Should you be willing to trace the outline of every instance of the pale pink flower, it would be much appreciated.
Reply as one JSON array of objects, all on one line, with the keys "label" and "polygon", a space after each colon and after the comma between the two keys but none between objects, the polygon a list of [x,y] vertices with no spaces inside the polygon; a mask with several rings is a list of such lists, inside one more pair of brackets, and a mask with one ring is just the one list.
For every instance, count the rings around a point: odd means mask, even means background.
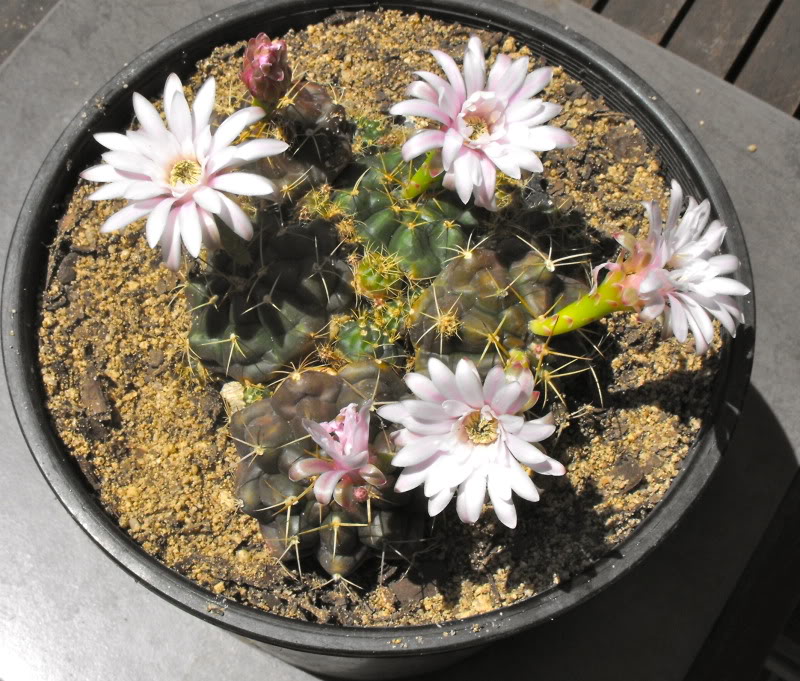
[{"label": "pale pink flower", "polygon": [[226,193],[260,196],[274,195],[276,187],[271,181],[257,174],[231,171],[247,163],[282,152],[288,147],[284,142],[273,139],[253,139],[237,146],[230,145],[245,128],[263,117],[265,112],[259,107],[242,108],[222,122],[212,135],[210,122],[215,100],[215,79],[210,77],[200,88],[191,110],[184,96],[182,84],[177,75],[171,74],[166,81],[164,96],[165,126],[156,108],[139,93],[133,93],[133,106],[141,128],[124,133],[98,133],[94,138],[109,150],[102,155],[103,163],[83,171],[80,176],[89,181],[109,183],[89,196],[94,200],[126,198],[128,205],[108,218],[101,228],[101,232],[113,232],[147,216],[146,237],[151,248],[161,243],[164,261],[171,270],[180,267],[181,239],[191,257],[197,257],[203,244],[212,249],[220,246],[220,236],[213,216],[218,217],[243,239],[250,239],[254,231],[251,222],[239,205],[228,197]]},{"label": "pale pink flower", "polygon": [[350,489],[354,486],[372,485],[379,488],[387,482],[382,472],[375,466],[369,448],[369,427],[371,403],[366,403],[360,410],[353,403],[342,409],[334,421],[319,423],[305,419],[301,422],[321,451],[322,458],[306,458],[295,463],[290,467],[288,475],[291,480],[296,481],[312,476],[318,476],[314,483],[314,495],[320,504],[330,504],[337,487]]},{"label": "pale pink flower", "polygon": [[390,111],[393,115],[426,117],[440,124],[440,128],[423,130],[406,142],[402,150],[404,159],[409,160],[431,150],[441,149],[441,165],[445,172],[443,183],[446,188],[455,189],[465,204],[474,195],[476,205],[496,211],[495,190],[497,169],[514,179],[520,179],[522,170],[541,173],[544,168],[536,153],[573,146],[576,142],[571,135],[556,127],[543,124],[559,114],[562,106],[533,97],[550,83],[553,69],[545,66],[528,73],[528,57],[512,61],[506,54],[499,54],[487,78],[483,47],[479,38],[474,35],[469,41],[463,61],[463,76],[451,56],[439,51],[431,51],[448,80],[426,70],[415,73],[421,79],[410,84],[406,93],[414,98],[394,105]]},{"label": "pale pink flower", "polygon": [[738,304],[731,296],[745,296],[750,290],[741,282],[723,275],[735,272],[739,265],[738,257],[728,254],[714,255],[722,244],[727,228],[717,219],[709,223],[710,203],[707,199],[699,204],[691,196],[680,220],[679,215],[684,203],[683,190],[674,179],[666,223],[662,224],[661,210],[656,202],[644,203],[649,218],[650,230],[647,239],[637,239],[625,233],[616,237],[628,253],[615,263],[604,263],[595,269],[595,281],[599,270],[604,269],[626,275],[619,284],[623,303],[638,310],[642,321],[662,317],[664,337],[674,336],[684,343],[690,330],[694,336],[696,353],[701,354],[707,351],[715,335],[711,317],[716,318],[731,335],[735,337],[737,325],[744,320]]},{"label": "pale pink flower", "polygon": [[516,371],[515,378],[507,377],[501,367],[491,368],[483,385],[473,361],[461,359],[454,374],[442,361],[432,358],[428,363],[430,378],[418,373],[407,373],[404,379],[416,398],[385,405],[378,410],[379,416],[404,426],[395,436],[395,443],[401,447],[392,460],[394,465],[403,469],[394,488],[403,493],[424,484],[429,514],[434,517],[445,508],[457,491],[457,513],[464,523],[474,523],[481,514],[487,491],[496,515],[503,524],[511,528],[516,527],[517,515],[512,499],[512,491],[531,502],[539,500],[539,492],[522,465],[546,475],[563,475],[566,471],[562,464],[547,456],[538,442],[550,436],[555,430],[552,415],[528,421],[520,413],[534,400],[533,377],[529,370]]},{"label": "pale pink flower", "polygon": [[243,59],[243,68],[240,77],[254,98],[265,105],[271,105],[277,103],[290,89],[292,82],[292,73],[288,60],[288,50],[285,40],[277,40],[271,41],[264,32],[249,40]]}]

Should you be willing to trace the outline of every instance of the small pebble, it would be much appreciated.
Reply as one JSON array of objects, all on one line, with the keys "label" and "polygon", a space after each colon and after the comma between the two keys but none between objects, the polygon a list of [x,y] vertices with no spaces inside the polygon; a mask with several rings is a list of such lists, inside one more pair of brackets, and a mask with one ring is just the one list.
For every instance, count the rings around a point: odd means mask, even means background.
[{"label": "small pebble", "polygon": [[757,145],[753,144],[751,144],[747,147],[747,151],[752,153],[757,151]]}]

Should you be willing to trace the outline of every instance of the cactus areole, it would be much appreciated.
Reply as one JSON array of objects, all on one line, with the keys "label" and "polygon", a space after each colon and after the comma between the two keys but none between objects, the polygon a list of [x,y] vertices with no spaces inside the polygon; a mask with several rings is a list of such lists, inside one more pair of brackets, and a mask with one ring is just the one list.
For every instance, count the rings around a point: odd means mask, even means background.
[{"label": "cactus areole", "polygon": [[[626,574],[666,536],[708,481],[725,445],[714,434],[732,431],[736,413],[749,378],[754,318],[749,264],[736,214],[711,162],[673,110],[623,64],[544,16],[500,1],[479,11],[463,0],[418,3],[407,9],[511,31],[554,63],[579,68],[586,88],[640,121],[672,177],[698,200],[707,199],[720,222],[708,227],[690,224],[698,204],[690,203],[676,238],[695,237],[691,273],[674,259],[655,306],[649,283],[628,300],[620,289],[601,299],[629,269],[621,259],[596,290],[585,273],[589,262],[552,231],[509,229],[504,210],[530,225],[550,219],[522,199],[536,192],[535,174],[549,150],[567,147],[574,141],[551,120],[558,112],[539,93],[551,74],[546,68],[527,75],[528,61],[499,60],[487,73],[481,42],[472,39],[461,70],[451,56],[436,55],[441,71],[420,74],[396,114],[429,118],[429,127],[401,152],[396,138],[386,145],[381,122],[352,120],[327,89],[299,78],[283,43],[260,35],[247,47],[245,81],[262,106],[208,129],[213,83],[188,107],[180,81],[215,45],[251,37],[262,28],[274,37],[330,15],[330,4],[319,0],[236,5],[182,31],[139,58],[98,93],[106,107],[89,106],[74,119],[38,174],[15,231],[5,273],[2,323],[3,355],[17,418],[42,472],[71,515],[127,572],[185,611],[253,640],[293,665],[340,678],[396,678],[421,674],[463,658],[488,643],[550,621]],[[89,132],[125,129],[131,118],[131,94],[135,90],[140,131],[98,138],[108,150],[86,178],[107,183],[94,199],[121,198],[130,202],[111,219],[109,230],[146,216],[151,245],[161,245],[170,268],[182,268],[191,321],[185,352],[192,370],[212,381],[242,381],[242,402],[230,411],[230,429],[240,456],[235,483],[239,506],[258,523],[265,542],[290,573],[314,569],[338,584],[388,557],[411,563],[435,533],[431,518],[449,512],[449,522],[496,522],[511,529],[539,498],[541,475],[558,480],[570,463],[559,459],[553,412],[570,397],[573,365],[592,350],[578,333],[566,333],[564,308],[597,319],[618,305],[657,316],[672,302],[671,331],[709,342],[709,314],[738,335],[724,344],[710,418],[668,494],[627,540],[569,583],[496,611],[445,624],[385,629],[334,627],[279,617],[214,595],[146,555],[106,512],[62,445],[49,418],[42,385],[33,379],[36,310],[30,296],[45,280],[43,252],[69,187],[100,153]],[[165,125],[150,103],[172,71]],[[724,256],[701,249],[720,235],[719,223],[727,227]],[[168,145],[169,155],[153,149],[153,139]],[[716,276],[734,272],[739,284]]]}]

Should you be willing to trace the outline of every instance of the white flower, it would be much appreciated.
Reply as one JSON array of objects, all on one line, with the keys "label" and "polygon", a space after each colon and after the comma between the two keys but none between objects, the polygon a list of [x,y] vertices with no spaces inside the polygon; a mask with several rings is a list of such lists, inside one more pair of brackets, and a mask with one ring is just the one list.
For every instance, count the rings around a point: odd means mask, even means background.
[{"label": "white flower", "polygon": [[662,316],[664,337],[674,336],[684,343],[690,330],[694,336],[696,353],[701,354],[707,351],[715,335],[711,317],[716,318],[731,335],[735,337],[737,324],[744,320],[737,302],[731,296],[745,296],[750,290],[739,281],[723,276],[735,272],[739,265],[738,257],[728,254],[714,255],[723,242],[727,229],[718,219],[709,223],[710,203],[707,199],[699,204],[690,196],[682,219],[678,219],[684,200],[682,188],[674,179],[666,223],[662,225],[661,213],[657,202],[645,202],[650,224],[650,232],[646,239],[637,240],[629,235],[622,235],[617,238],[630,255],[616,263],[606,263],[599,267],[626,274],[620,283],[623,302],[639,310],[640,318],[647,321]]},{"label": "white flower", "polygon": [[210,77],[199,90],[191,110],[184,96],[182,84],[177,75],[171,73],[166,82],[163,99],[167,128],[154,106],[139,93],[133,93],[133,106],[141,127],[135,131],[96,134],[95,139],[109,150],[102,155],[103,163],[85,170],[81,175],[85,180],[108,183],[88,197],[94,200],[126,198],[128,205],[107,219],[101,229],[102,233],[116,231],[147,215],[146,236],[151,248],[160,242],[165,263],[174,271],[180,266],[181,240],[191,256],[197,257],[204,242],[208,248],[219,248],[220,239],[213,215],[217,216],[242,238],[251,239],[253,232],[252,224],[242,209],[224,193],[265,196],[275,192],[275,184],[258,174],[230,171],[244,164],[282,152],[288,147],[285,143],[275,139],[255,139],[236,146],[229,146],[244,129],[266,115],[260,107],[250,107],[238,111],[222,122],[212,135],[210,123],[215,97],[215,79]]},{"label": "white flower", "polygon": [[557,127],[542,125],[560,113],[562,106],[533,98],[552,80],[552,69],[547,67],[528,72],[528,58],[513,61],[505,54],[499,54],[487,78],[483,48],[480,39],[474,36],[469,41],[463,61],[463,77],[453,59],[443,52],[431,51],[449,80],[424,70],[415,73],[421,79],[409,85],[407,93],[414,98],[394,105],[390,111],[394,115],[427,117],[441,124],[441,128],[423,130],[406,142],[402,151],[406,161],[434,149],[441,149],[441,163],[446,173],[443,182],[445,187],[456,190],[465,204],[474,193],[476,205],[496,211],[495,188],[497,170],[519,180],[522,171],[543,172],[542,163],[535,153],[572,146],[577,142],[568,134]]},{"label": "white flower", "polygon": [[441,361],[431,358],[428,364],[429,377],[416,373],[406,373],[405,382],[418,399],[401,401],[381,407],[378,411],[379,416],[404,426],[396,435],[395,442],[402,447],[393,458],[393,465],[404,468],[397,480],[395,491],[404,492],[423,484],[430,516],[435,516],[445,508],[457,490],[457,512],[463,522],[474,523],[481,514],[487,490],[496,515],[509,528],[516,527],[517,515],[512,499],[512,491],[527,500],[537,501],[540,494],[521,464],[545,475],[563,475],[566,471],[562,464],[546,455],[538,442],[550,436],[555,430],[552,415],[529,421],[517,414],[524,410],[535,396],[531,371],[521,371],[516,379],[509,380],[500,366],[490,370],[483,385],[473,362],[464,358],[458,363],[455,374]]}]

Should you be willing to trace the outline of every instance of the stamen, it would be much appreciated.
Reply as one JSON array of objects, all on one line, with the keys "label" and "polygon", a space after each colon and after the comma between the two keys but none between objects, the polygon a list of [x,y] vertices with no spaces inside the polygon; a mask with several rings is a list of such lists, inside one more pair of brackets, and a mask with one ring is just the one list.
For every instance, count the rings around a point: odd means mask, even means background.
[{"label": "stamen", "polygon": [[490,444],[496,441],[498,437],[498,421],[491,417],[485,417],[481,411],[474,411],[466,416],[463,423],[468,438],[475,444]]},{"label": "stamen", "polygon": [[181,160],[174,165],[170,173],[169,179],[170,185],[175,186],[180,184],[185,185],[194,185],[198,183],[202,174],[202,169],[199,163],[193,160]]}]

